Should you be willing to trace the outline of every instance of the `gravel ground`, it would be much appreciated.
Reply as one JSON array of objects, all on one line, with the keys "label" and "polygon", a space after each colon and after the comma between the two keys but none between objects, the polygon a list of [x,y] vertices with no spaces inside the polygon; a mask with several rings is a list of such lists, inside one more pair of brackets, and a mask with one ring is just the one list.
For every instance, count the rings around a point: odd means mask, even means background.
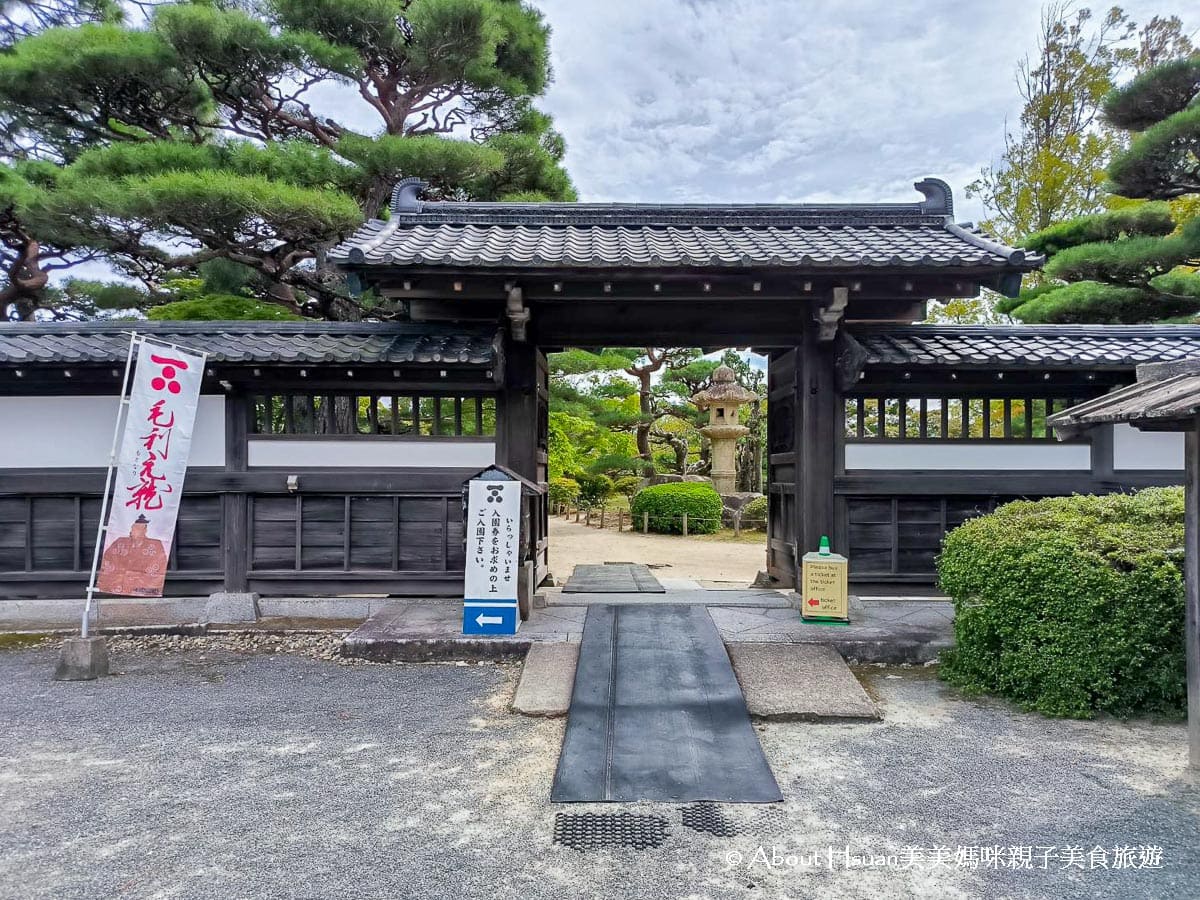
[{"label": "gravel ground", "polygon": [[[54,645],[0,652],[0,897],[379,897],[448,898],[1085,897],[1194,897],[1200,895],[1200,792],[1183,786],[1184,730],[1177,724],[1054,721],[1015,712],[1001,703],[961,700],[925,669],[870,669],[859,673],[883,707],[883,723],[846,725],[776,724],[760,727],[760,738],[786,797],[783,805],[718,807],[735,836],[719,837],[683,826],[681,808],[659,804],[554,807],[547,799],[564,723],[519,717],[506,711],[519,669],[515,664],[380,665],[322,659],[337,642],[335,636],[253,636],[258,648],[236,635],[197,638],[112,640],[113,677],[91,684],[53,684]],[[579,852],[551,842],[556,812],[631,812],[665,819],[668,835],[660,848]],[[935,850],[915,862],[908,848],[1003,846],[1001,868],[934,864]],[[1161,868],[1114,869],[1113,846],[1161,846]],[[893,854],[892,865],[846,867],[840,852],[847,844],[853,853]],[[1102,845],[1110,869],[1091,868],[1085,855]],[[1083,848],[1085,869],[1064,866],[1069,847]],[[1007,868],[1022,852],[1032,847],[1031,868]],[[1057,847],[1043,870],[1037,846]]]}]

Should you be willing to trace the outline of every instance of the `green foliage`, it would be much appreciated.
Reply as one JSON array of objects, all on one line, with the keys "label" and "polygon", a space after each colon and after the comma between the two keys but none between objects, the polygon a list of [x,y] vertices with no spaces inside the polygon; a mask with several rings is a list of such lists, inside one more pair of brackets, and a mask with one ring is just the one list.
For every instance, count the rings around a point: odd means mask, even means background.
[{"label": "green foliage", "polygon": [[1179,314],[1184,311],[1172,305],[1163,304],[1153,293],[1138,288],[1117,286],[1091,281],[1082,281],[1064,285],[1054,283],[1045,285],[1043,291],[1022,293],[1011,313],[1016,318],[1028,324],[1133,324]]},{"label": "green foliage", "polygon": [[583,467],[572,437],[573,432],[578,431],[580,427],[589,424],[561,411],[551,411],[549,415],[548,430],[548,477],[551,481],[564,477],[565,473],[577,471]]},{"label": "green foliage", "polygon": [[944,301],[932,300],[928,303],[926,317],[922,324],[996,324],[1002,321],[998,318],[999,308],[1008,298],[1001,297],[989,291],[984,291],[979,297],[956,298]]},{"label": "green foliage", "polygon": [[131,140],[148,136],[167,137],[175,126],[195,128],[212,123],[214,115],[207,89],[182,71],[176,50],[154,33],[114,24],[86,24],[76,27],[53,28],[20,41],[0,57],[0,113],[14,117],[23,128],[48,134],[67,160],[97,140]]},{"label": "green foliage", "polygon": [[607,499],[613,495],[615,489],[613,480],[604,474],[579,473],[574,476],[579,486],[578,503],[585,508],[591,508],[601,506]]},{"label": "green foliage", "polygon": [[588,463],[587,471],[597,473],[607,474],[611,477],[621,473],[630,473],[638,471],[640,462],[639,458],[631,453],[619,452],[604,452]]},{"label": "green foliage", "polygon": [[1114,127],[1130,131],[1140,131],[1150,127],[1168,116],[1186,109],[1200,91],[1200,57],[1191,57],[1166,62],[1145,72],[1120,89],[1113,91],[1104,99],[1102,107],[1105,120]]},{"label": "green foliage", "polygon": [[1181,234],[1168,237],[1133,237],[1120,239],[1105,243],[1091,243],[1066,249],[1056,254],[1045,266],[1046,275],[1066,281],[1093,280],[1125,285],[1143,285],[1153,278],[1171,271],[1200,252],[1200,218],[1184,228]]},{"label": "green foliage", "polygon": [[620,494],[627,497],[631,497],[638,492],[642,480],[636,476],[630,475],[620,477],[614,480],[614,486],[616,493]]},{"label": "green foliage", "polygon": [[767,496],[763,496],[754,499],[742,507],[742,514],[743,526],[757,530],[766,530],[769,511]]},{"label": "green foliage", "polygon": [[1200,301],[1200,272],[1180,269],[1160,276],[1152,280],[1151,285],[1160,295],[1167,295],[1182,301]]},{"label": "green foliage", "polygon": [[[631,434],[610,430],[604,422],[598,420],[584,403],[562,403],[552,390],[552,407],[549,418],[549,473],[551,478],[584,471],[608,474],[630,470],[636,463],[636,453]],[[602,409],[599,418],[604,418]]]},{"label": "green foliage", "polygon": [[[1126,127],[1146,128],[1108,166],[1109,188],[1129,199],[1109,213],[1083,217],[1042,230],[1027,240],[1027,245],[1052,255],[1044,270],[1054,280],[1045,292],[1023,294],[1003,309],[1021,321],[1041,323],[1141,323],[1189,317],[1200,310],[1200,284],[1191,268],[1200,260],[1200,222],[1195,204],[1175,199],[1200,190],[1200,106],[1188,105],[1200,76],[1200,58],[1154,67],[1108,98],[1106,108],[1109,119]],[[1159,38],[1159,45],[1191,48],[1171,20]],[[1144,198],[1172,203],[1139,203],[1131,201]]]},{"label": "green foliage", "polygon": [[1005,150],[1000,163],[983,169],[979,178],[967,187],[968,196],[981,197],[989,213],[985,228],[1014,243],[1022,235],[1041,230],[1062,219],[1095,212],[1103,207],[1100,195],[1105,161],[1119,142],[1116,136],[1095,127],[1101,100],[1112,89],[1120,72],[1132,62],[1132,53],[1124,46],[1134,28],[1118,7],[1094,22],[1090,9],[1056,4],[1044,8],[1035,57],[1024,59],[1018,67],[1016,79],[1023,106],[1016,130],[1005,135]]},{"label": "green foliage", "polygon": [[1200,191],[1200,104],[1171,116],[1137,135],[1126,151],[1115,156],[1108,168],[1109,190],[1127,197],[1154,199],[1167,199]]},{"label": "green foliage", "polygon": [[70,279],[55,288],[59,295],[59,301],[63,307],[79,311],[84,314],[93,315],[103,312],[144,309],[151,301],[151,297],[145,290],[135,285],[123,283],[104,282],[82,279]]},{"label": "green foliage", "polygon": [[366,177],[374,181],[391,184],[412,173],[416,172],[442,192],[452,192],[457,185],[479,179],[484,174],[497,172],[505,163],[504,155],[493,147],[435,135],[402,136],[387,135],[371,138],[355,134],[347,134],[340,139],[337,146],[338,154],[355,163]]},{"label": "green foliage", "polygon": [[573,479],[564,477],[555,477],[550,479],[548,490],[548,500],[552,505],[569,504],[574,504],[579,500],[581,488],[578,482]]},{"label": "green foliage", "polygon": [[947,535],[938,565],[941,587],[954,599],[956,647],[942,656],[942,677],[971,693],[993,693],[1052,716],[1088,717],[1100,711],[1117,715],[1181,714],[1186,700],[1183,629],[1183,490],[1156,487],[1133,495],[1079,496],[1015,502],[961,526]]},{"label": "green foliage", "polygon": [[1081,217],[1051,226],[1022,239],[1022,246],[1032,251],[1052,257],[1061,251],[1095,242],[1104,242],[1138,236],[1164,236],[1174,231],[1176,224],[1168,204],[1159,202],[1135,204],[1103,213]]},{"label": "green foliage", "polygon": [[169,302],[150,308],[147,312],[148,319],[163,321],[185,321],[192,320],[215,321],[251,320],[268,320],[275,321],[300,320],[304,317],[293,314],[278,304],[265,303],[252,297],[223,294],[213,294],[192,299]]},{"label": "green foliage", "polygon": [[[324,250],[365,218],[384,214],[391,187],[401,177],[418,176],[431,183],[433,196],[488,200],[517,195],[551,200],[574,199],[575,192],[561,164],[565,147],[550,118],[531,105],[549,81],[548,30],[538,11],[517,0],[268,0],[254,3],[170,2],[151,4],[144,21],[120,22],[113,4],[87,0],[84,10],[47,16],[62,27],[35,29],[0,56],[0,200],[6,201],[5,243],[17,254],[32,253],[17,278],[0,274],[0,289],[15,300],[2,312],[27,320],[62,297],[45,287],[45,265],[60,268],[97,255],[121,273],[152,286],[151,302],[158,302],[161,280],[219,258],[252,270],[248,290],[288,311],[341,319],[389,312],[387,298],[351,297],[340,274],[324,263]],[[360,129],[351,109],[333,108],[319,92],[334,86],[346,87],[377,124]]]},{"label": "green foliage", "polygon": [[578,195],[561,164],[561,149],[557,156],[547,146],[561,146],[562,139],[554,131],[544,135],[515,133],[498,135],[488,141],[487,148],[493,151],[499,159],[499,165],[486,171],[469,183],[472,193],[509,202],[575,201]]},{"label": "green foliage", "polygon": [[640,529],[644,514],[649,514],[649,529],[653,532],[667,534],[682,534],[682,515],[688,514],[688,529],[690,534],[714,533],[720,529],[723,507],[722,500],[710,484],[699,482],[680,482],[648,486],[638,492],[631,501],[631,510],[635,526]]},{"label": "green foliage", "polygon": [[119,0],[5,0],[0,6],[0,47],[7,47],[20,38],[54,27],[82,24],[86,22],[120,21],[125,15]]}]

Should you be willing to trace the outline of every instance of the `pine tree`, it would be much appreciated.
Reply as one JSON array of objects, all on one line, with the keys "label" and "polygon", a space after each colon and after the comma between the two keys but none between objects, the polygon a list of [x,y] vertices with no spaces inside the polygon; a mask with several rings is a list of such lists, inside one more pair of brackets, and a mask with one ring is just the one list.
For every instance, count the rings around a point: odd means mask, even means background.
[{"label": "pine tree", "polygon": [[[166,286],[172,278],[201,275],[203,264],[218,261],[242,267],[249,302],[266,300],[293,314],[340,319],[393,314],[388,307],[349,296],[340,277],[323,263],[323,251],[367,217],[385,216],[391,186],[403,176],[421,176],[437,196],[460,199],[574,199],[574,190],[561,164],[563,145],[550,120],[531,105],[549,82],[548,30],[538,13],[519,0],[264,0],[251,4],[227,0],[198,0],[154,5],[143,23],[99,20],[47,28],[17,40],[0,58],[0,237],[4,247],[0,305],[12,318],[80,314],[48,285],[51,272],[97,258],[144,285],[147,306],[174,296]],[[377,128],[357,130],[334,114],[345,111],[347,92],[375,117]]]},{"label": "pine tree", "polygon": [[1188,196],[1200,192],[1200,55],[1155,66],[1106,98],[1103,111],[1107,123],[1132,134],[1127,148],[1115,156],[1107,167],[1108,189],[1121,200],[1111,211],[1082,217],[1038,231],[1021,243],[1048,256],[1045,272],[1052,280],[1001,304],[1000,309],[1026,322],[1065,323],[1143,323],[1188,316],[1200,311],[1200,235],[1200,217]]}]

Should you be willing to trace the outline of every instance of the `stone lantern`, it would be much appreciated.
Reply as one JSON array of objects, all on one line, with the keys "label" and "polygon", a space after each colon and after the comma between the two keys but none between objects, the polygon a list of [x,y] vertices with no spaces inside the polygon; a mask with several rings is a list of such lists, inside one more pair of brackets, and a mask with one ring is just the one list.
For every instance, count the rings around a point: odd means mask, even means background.
[{"label": "stone lantern", "polygon": [[719,494],[726,495],[736,493],[736,443],[738,438],[749,433],[749,429],[738,422],[739,407],[759,398],[755,393],[744,388],[736,382],[733,370],[722,364],[713,373],[711,386],[691,398],[699,409],[709,411],[709,423],[699,430],[711,442],[711,477],[714,488]]}]

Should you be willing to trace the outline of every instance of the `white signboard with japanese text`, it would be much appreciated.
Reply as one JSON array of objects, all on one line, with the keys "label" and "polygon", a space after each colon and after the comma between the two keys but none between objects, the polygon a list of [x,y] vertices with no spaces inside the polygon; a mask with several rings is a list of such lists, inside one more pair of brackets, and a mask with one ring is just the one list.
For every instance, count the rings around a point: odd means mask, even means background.
[{"label": "white signboard with japanese text", "polygon": [[115,467],[115,476],[96,589],[107,594],[141,597],[160,597],[162,593],[181,497],[206,357],[141,340]]},{"label": "white signboard with japanese text", "polygon": [[515,633],[520,622],[517,613],[518,589],[521,483],[514,481],[472,480],[469,484],[465,525],[467,537],[464,594],[464,634],[500,634]]}]

